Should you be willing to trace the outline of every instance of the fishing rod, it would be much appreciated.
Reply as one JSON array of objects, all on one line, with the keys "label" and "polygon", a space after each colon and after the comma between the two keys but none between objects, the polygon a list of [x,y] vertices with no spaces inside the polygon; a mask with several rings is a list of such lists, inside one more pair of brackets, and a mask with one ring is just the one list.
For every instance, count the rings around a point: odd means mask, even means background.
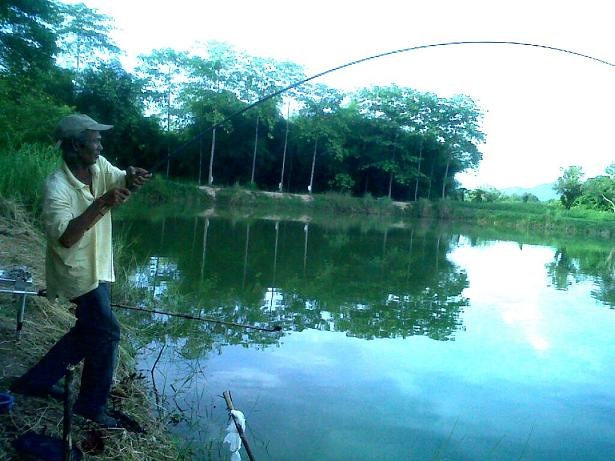
[{"label": "fishing rod", "polygon": [[229,321],[227,321],[206,317],[195,316],[186,314],[174,313],[152,309],[149,309],[117,303],[111,303],[111,306],[122,309],[163,315],[193,320],[197,320],[212,323],[220,324],[234,327],[257,330],[267,332],[278,332],[282,331],[282,327],[279,324],[271,328],[261,327],[253,325],[245,324]]},{"label": "fishing rod", "polygon": [[[267,332],[278,332],[282,331],[282,327],[280,325],[276,325],[271,328],[262,327],[234,322],[221,320],[208,317],[193,316],[188,314],[174,313],[152,309],[144,308],[117,303],[111,303],[110,305],[117,308],[163,315],[193,320],[196,320],[241,328],[250,329]],[[41,297],[47,297],[47,289],[42,289],[35,293]]]},{"label": "fishing rod", "polygon": [[221,126],[232,119],[269,100],[301,85],[310,81],[342,69],[365,62],[388,56],[417,50],[451,46],[470,45],[504,45],[530,47],[544,49],[552,51],[564,53],[591,60],[611,67],[615,67],[615,63],[586,54],[563,48],[527,42],[509,41],[474,40],[476,41],[455,41],[420,45],[398,49],[377,54],[356,60],[334,67],[293,83],[262,98],[231,114],[221,121],[213,124],[210,128],[203,130],[152,167],[150,171],[155,172],[169,160],[176,157],[184,151],[195,142],[203,138],[205,134]]}]

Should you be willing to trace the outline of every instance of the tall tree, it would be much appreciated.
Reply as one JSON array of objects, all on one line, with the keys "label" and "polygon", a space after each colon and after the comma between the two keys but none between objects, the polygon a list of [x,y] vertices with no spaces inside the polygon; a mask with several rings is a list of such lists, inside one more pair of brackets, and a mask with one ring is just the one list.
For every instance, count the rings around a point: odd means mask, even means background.
[{"label": "tall tree", "polygon": [[82,3],[76,4],[59,4],[59,9],[62,20],[57,30],[59,50],[59,62],[67,64],[75,70],[77,74],[82,70],[84,66],[102,61],[108,61],[116,57],[120,50],[109,35],[114,29],[113,19],[109,16],[100,13],[95,9],[90,8]]},{"label": "tall tree", "polygon": [[[316,163],[319,153],[326,153],[329,160],[341,160],[344,156],[344,149],[345,129],[340,124],[339,114],[344,95],[338,90],[322,84],[309,85],[310,90],[302,93],[299,100],[302,106],[299,112],[299,116],[295,122],[298,132],[298,138],[308,145],[306,151],[311,152],[309,166],[310,174],[307,187],[309,192],[313,192],[315,179]],[[323,183],[327,182],[327,174],[325,176]],[[322,170],[326,169],[325,165]]]},{"label": "tall tree", "polygon": [[159,119],[167,134],[167,145],[166,176],[170,175],[171,145],[172,131],[185,123],[185,113],[180,110],[179,97],[181,87],[187,79],[188,58],[186,53],[170,49],[155,50],[149,55],[140,57],[141,63],[137,69],[137,74],[144,80],[144,90],[149,110]]},{"label": "tall tree", "polygon": [[562,174],[556,181],[553,188],[560,196],[560,200],[566,209],[570,209],[582,192],[582,178],[584,174],[580,166],[570,166],[562,170]]},{"label": "tall tree", "polygon": [[445,165],[442,182],[442,190],[441,197],[445,198],[448,187],[455,173],[476,167],[483,156],[476,145],[484,141],[484,134],[480,129],[481,112],[472,99],[464,95],[457,95],[449,99],[441,100],[438,116],[439,134],[444,147]]},{"label": "tall tree", "polygon": [[3,0],[0,4],[0,72],[24,75],[34,72],[43,72],[53,67],[55,53],[57,49],[54,27],[58,20],[58,11],[55,3],[47,0]]},{"label": "tall tree", "polygon": [[117,60],[107,64],[101,63],[94,67],[89,67],[83,71],[82,76],[83,87],[75,96],[75,108],[80,112],[89,114],[95,118],[114,125],[114,129],[105,135],[105,155],[122,165],[139,164],[150,166],[156,163],[156,156],[163,153],[160,146],[165,146],[156,120],[145,116],[144,111],[145,102],[142,91],[143,82],[139,80],[125,70]]}]

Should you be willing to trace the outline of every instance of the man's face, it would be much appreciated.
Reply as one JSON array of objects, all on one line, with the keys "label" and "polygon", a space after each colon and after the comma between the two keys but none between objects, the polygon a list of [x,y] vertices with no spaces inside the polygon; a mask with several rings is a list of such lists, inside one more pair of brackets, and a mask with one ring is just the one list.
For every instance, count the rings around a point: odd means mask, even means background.
[{"label": "man's face", "polygon": [[100,132],[88,130],[85,135],[84,142],[80,144],[77,149],[78,157],[81,163],[85,166],[90,166],[94,164],[102,151],[101,137]]}]

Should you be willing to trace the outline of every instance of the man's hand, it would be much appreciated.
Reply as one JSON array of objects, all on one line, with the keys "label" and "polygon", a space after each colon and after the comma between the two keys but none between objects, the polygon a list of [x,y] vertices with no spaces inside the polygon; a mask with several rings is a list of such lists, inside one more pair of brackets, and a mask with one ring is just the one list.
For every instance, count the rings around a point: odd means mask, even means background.
[{"label": "man's hand", "polygon": [[138,189],[151,179],[152,174],[143,168],[129,166],[127,169],[126,184],[130,190],[134,190]]},{"label": "man's hand", "polygon": [[[110,189],[104,194],[97,199],[98,204],[101,209],[108,209],[123,203],[128,199],[131,193],[129,189],[121,187],[115,187]],[[99,212],[101,211],[99,208]]]}]

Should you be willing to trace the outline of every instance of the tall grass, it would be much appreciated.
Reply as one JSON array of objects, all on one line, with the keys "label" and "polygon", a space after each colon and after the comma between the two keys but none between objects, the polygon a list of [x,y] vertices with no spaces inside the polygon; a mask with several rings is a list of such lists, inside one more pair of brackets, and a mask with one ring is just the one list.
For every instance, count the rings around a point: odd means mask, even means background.
[{"label": "tall grass", "polygon": [[60,163],[61,153],[54,147],[35,144],[27,144],[15,150],[9,149],[0,151],[0,196],[21,203],[36,216],[40,213],[43,194],[43,187],[45,179]]}]

